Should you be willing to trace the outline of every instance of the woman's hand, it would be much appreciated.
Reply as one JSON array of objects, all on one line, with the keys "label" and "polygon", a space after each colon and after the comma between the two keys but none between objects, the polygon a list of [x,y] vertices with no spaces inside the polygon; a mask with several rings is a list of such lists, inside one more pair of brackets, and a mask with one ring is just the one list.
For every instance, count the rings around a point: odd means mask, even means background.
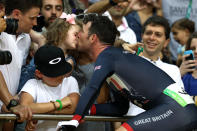
[{"label": "woman's hand", "polygon": [[179,69],[180,69],[181,76],[184,76],[186,73],[195,71],[196,69],[192,67],[195,67],[196,65],[195,60],[186,60],[186,57],[190,56],[188,55],[183,55],[182,60],[182,62]]}]

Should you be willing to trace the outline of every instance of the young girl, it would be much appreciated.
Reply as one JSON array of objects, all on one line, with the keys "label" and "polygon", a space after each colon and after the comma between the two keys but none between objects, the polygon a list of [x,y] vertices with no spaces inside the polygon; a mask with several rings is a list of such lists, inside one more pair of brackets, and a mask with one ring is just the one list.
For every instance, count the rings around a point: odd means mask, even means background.
[{"label": "young girl", "polygon": [[49,27],[45,35],[46,39],[46,41],[52,43],[56,46],[60,47],[64,52],[65,56],[66,56],[69,63],[74,67],[74,63],[75,63],[71,56],[70,56],[68,52],[77,48],[77,33],[79,32],[80,28],[79,26],[75,24],[71,24],[67,22],[63,19],[59,18],[57,18]]},{"label": "young girl", "polygon": [[190,35],[194,32],[195,28],[195,23],[192,21],[186,18],[181,18],[183,19],[180,19],[176,21],[172,24],[171,30],[173,34],[174,39],[180,44],[181,44],[181,48],[178,48],[178,56],[177,63],[175,63],[179,66],[180,66],[183,53],[185,50],[185,46],[188,40]]}]

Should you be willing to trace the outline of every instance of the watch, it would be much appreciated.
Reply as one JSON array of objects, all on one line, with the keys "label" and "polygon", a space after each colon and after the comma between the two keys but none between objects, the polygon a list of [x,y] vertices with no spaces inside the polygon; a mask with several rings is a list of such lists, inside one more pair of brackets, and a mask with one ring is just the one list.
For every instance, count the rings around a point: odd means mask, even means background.
[{"label": "watch", "polygon": [[9,104],[5,107],[9,110],[10,110],[11,107],[14,107],[18,105],[19,104],[18,100],[14,99],[10,100]]},{"label": "watch", "polygon": [[109,3],[113,6],[117,5],[117,3],[112,0],[109,0]]}]

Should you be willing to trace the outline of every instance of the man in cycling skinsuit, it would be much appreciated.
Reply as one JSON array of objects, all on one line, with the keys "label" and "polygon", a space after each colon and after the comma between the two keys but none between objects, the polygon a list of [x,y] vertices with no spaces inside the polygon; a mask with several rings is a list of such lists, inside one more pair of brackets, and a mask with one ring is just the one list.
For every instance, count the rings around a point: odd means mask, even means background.
[{"label": "man in cycling skinsuit", "polygon": [[[86,50],[91,57],[95,61],[95,69],[91,80],[81,97],[72,121],[66,122],[59,122],[58,126],[62,127],[62,129],[66,129],[70,125],[77,127],[80,121],[89,110],[99,93],[100,88],[103,82],[110,76],[111,76],[112,89],[114,84],[114,89],[120,94],[137,105],[145,109],[146,111],[128,120],[118,129],[115,131],[185,131],[194,129],[197,121],[197,110],[191,97],[185,93],[183,87],[178,86],[166,73],[148,61],[142,58],[121,49],[112,47],[110,43],[114,43],[117,32],[114,24],[109,19],[104,16],[99,16],[93,15],[85,15],[83,23],[83,28],[79,35],[79,50]],[[125,112],[124,107],[119,104],[111,103],[101,107],[97,105],[93,107],[96,111],[96,115],[115,115],[119,112]],[[122,84],[115,82],[119,80],[123,83]]]}]

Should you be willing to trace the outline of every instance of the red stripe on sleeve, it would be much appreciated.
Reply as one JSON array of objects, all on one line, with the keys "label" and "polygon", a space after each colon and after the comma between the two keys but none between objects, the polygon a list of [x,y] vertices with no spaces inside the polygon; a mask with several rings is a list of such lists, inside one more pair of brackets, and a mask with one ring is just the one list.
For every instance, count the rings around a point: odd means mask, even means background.
[{"label": "red stripe on sleeve", "polygon": [[134,131],[132,127],[127,123],[124,123],[120,126],[124,126],[122,127],[126,128],[127,131]]}]

